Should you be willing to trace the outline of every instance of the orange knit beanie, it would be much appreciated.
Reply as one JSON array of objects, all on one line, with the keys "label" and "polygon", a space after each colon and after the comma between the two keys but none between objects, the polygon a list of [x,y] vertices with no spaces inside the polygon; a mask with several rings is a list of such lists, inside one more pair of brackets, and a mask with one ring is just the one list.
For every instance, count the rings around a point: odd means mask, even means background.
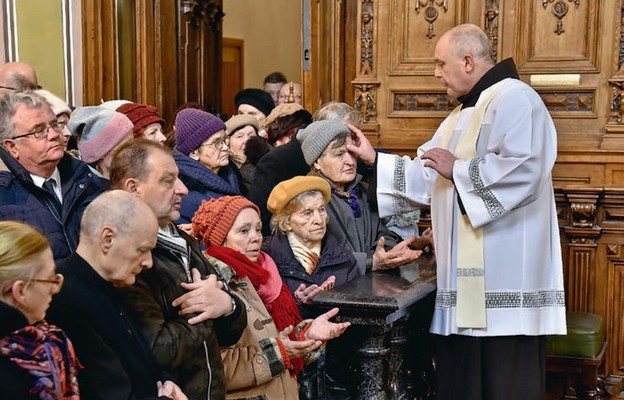
[{"label": "orange knit beanie", "polygon": [[203,201],[192,219],[192,225],[193,231],[196,236],[206,247],[213,246],[222,246],[240,211],[246,208],[253,208],[260,216],[260,212],[257,206],[243,196],[224,196]]}]

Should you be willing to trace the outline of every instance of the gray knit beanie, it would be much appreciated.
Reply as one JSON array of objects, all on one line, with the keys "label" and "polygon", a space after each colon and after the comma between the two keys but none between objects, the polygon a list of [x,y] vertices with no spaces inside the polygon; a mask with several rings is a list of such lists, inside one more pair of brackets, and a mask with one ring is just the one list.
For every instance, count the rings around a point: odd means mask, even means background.
[{"label": "gray knit beanie", "polygon": [[351,134],[349,128],[342,122],[335,120],[320,120],[312,123],[297,133],[297,140],[301,143],[301,147],[305,160],[308,165],[312,166],[331,142],[338,136],[343,133]]}]

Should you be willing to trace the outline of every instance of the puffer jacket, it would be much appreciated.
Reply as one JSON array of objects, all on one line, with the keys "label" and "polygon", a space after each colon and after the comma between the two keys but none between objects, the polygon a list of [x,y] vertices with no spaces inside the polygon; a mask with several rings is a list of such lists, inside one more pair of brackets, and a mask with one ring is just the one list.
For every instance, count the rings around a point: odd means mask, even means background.
[{"label": "puffer jacket", "polygon": [[28,171],[23,167],[4,149],[0,147],[0,158],[7,167],[0,171],[0,220],[13,220],[26,223],[34,227],[44,234],[50,243],[55,261],[59,261],[69,256],[75,249],[79,240],[80,223],[84,210],[92,200],[108,188],[109,184],[107,180],[98,177],[89,169],[88,165],[67,154],[60,161],[57,167],[60,172],[63,202],[61,215],[57,215],[56,210],[52,204],[52,195],[34,184]]},{"label": "puffer jacket", "polygon": [[179,177],[188,189],[189,193],[182,198],[180,213],[181,216],[176,223],[190,223],[193,216],[203,201],[228,195],[232,196],[241,194],[238,179],[235,173],[229,165],[221,168],[217,175],[207,167],[195,160],[175,149],[172,154],[179,169]]},{"label": "puffer jacket", "polygon": [[[265,241],[263,245],[263,251],[270,255],[276,263],[280,275],[293,294],[302,283],[308,286],[314,284],[320,285],[332,275],[336,277],[335,286],[341,285],[360,275],[355,258],[352,252],[339,244],[333,236],[328,232],[323,239],[321,246],[321,252],[319,261],[311,276],[295,257],[286,235],[276,233]],[[315,318],[322,312],[305,304],[299,304],[299,308],[303,318]]]},{"label": "puffer jacket", "polygon": [[[383,236],[385,240],[385,248],[390,249],[400,242],[401,238],[396,234],[388,229],[379,217],[378,213],[369,206],[367,193],[368,187],[365,183],[361,182],[362,176],[358,174],[355,180],[345,186],[345,191],[349,191],[359,185],[359,192],[357,196],[362,214],[358,218],[354,217],[351,207],[333,192],[327,208],[329,219],[327,230],[337,239],[338,243],[351,250],[354,254],[361,273],[365,273],[367,257],[374,253],[378,240]],[[335,185],[328,181],[333,189]]]},{"label": "puffer jacket", "polygon": [[239,278],[229,266],[214,257],[206,256],[228,283],[230,288],[245,304],[247,311],[247,327],[237,344],[221,348],[221,355],[224,367],[228,399],[261,399],[265,400],[298,399],[298,387],[296,379],[287,371],[276,340],[278,333],[277,329],[269,313],[258,295],[248,277]]},{"label": "puffer jacket", "polygon": [[[179,308],[171,305],[172,301],[186,292],[179,283],[190,281],[183,263],[177,255],[160,244],[152,251],[153,267],[139,274],[134,285],[121,291],[125,301],[132,309],[132,316],[138,323],[151,347],[154,358],[159,367],[171,373],[190,400],[201,399],[219,400],[225,398],[225,385],[224,374],[219,347],[233,345],[238,341],[246,327],[247,320],[245,306],[238,297],[232,296],[236,303],[236,309],[232,315],[191,325],[187,322],[188,316],[178,316]],[[191,268],[197,268],[203,277],[217,273],[201,252],[198,242],[180,230],[179,235],[187,241]]]}]

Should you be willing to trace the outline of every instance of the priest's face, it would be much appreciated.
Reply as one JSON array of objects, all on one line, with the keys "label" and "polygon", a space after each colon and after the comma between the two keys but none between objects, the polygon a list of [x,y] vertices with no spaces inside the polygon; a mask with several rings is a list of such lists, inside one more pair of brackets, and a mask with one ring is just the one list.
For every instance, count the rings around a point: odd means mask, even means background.
[{"label": "priest's face", "polygon": [[446,87],[448,96],[455,98],[461,97],[469,92],[472,87],[472,83],[469,78],[468,69],[472,59],[467,59],[466,55],[458,53],[452,42],[449,34],[444,34],[438,42],[434,53],[435,63],[435,67],[434,74],[442,83]]}]

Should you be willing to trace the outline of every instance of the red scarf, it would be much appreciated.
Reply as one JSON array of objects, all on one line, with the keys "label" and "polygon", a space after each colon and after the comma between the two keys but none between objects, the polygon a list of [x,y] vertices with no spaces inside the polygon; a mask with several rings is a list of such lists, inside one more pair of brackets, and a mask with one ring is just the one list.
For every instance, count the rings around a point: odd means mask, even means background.
[{"label": "red scarf", "polygon": [[13,332],[9,335],[0,339],[0,354],[8,358],[21,368],[28,371],[32,379],[29,395],[34,398],[48,400],[57,399],[72,400],[79,399],[79,393],[76,375],[78,369],[82,368],[76,358],[72,344],[61,329],[42,321],[33,325],[29,325]]},{"label": "red scarf", "polygon": [[[219,246],[210,246],[206,251],[207,254],[220,260],[232,268],[238,277],[247,277],[250,281],[260,296],[267,310],[271,316],[279,332],[291,325],[294,327],[303,320],[299,310],[287,286],[281,280],[274,262],[270,256],[264,252],[260,252],[257,262],[251,261],[248,257],[241,253],[230,248]],[[290,359],[293,369],[290,374],[297,375],[303,368],[303,362],[302,358]],[[277,297],[271,295],[275,290],[266,290],[265,285],[269,285],[277,277],[282,285],[276,289],[279,290]],[[294,332],[290,336],[291,340],[296,340]],[[271,301],[267,301],[268,298],[275,298]]]}]

